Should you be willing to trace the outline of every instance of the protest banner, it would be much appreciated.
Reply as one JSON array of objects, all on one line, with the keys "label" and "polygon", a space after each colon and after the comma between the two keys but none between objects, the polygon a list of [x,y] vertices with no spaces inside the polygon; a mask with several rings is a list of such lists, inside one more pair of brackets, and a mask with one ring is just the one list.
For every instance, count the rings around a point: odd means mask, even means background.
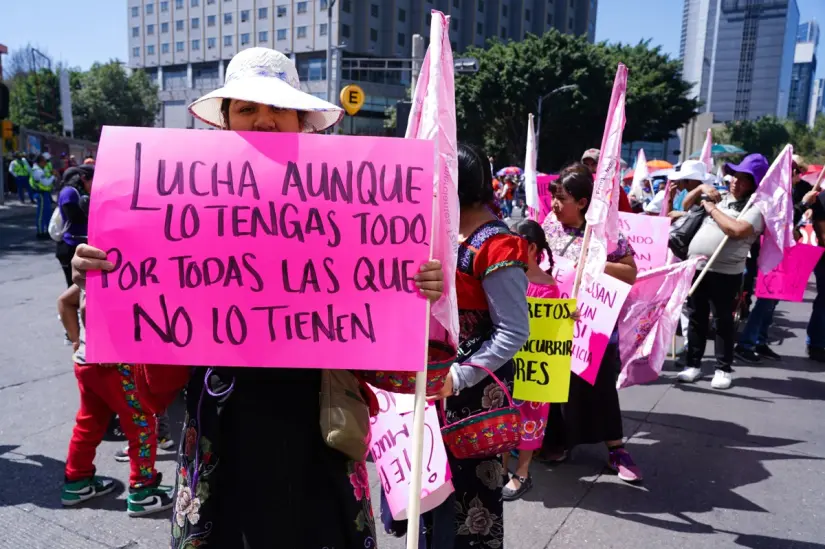
[{"label": "protest banner", "polygon": [[514,358],[515,376],[513,397],[525,401],[548,403],[562,403],[568,400],[572,354],[574,321],[571,316],[576,309],[576,301],[571,299],[552,299],[527,297],[527,301],[530,319],[530,337]]},{"label": "protest banner", "polygon": [[[411,395],[398,395],[374,388],[378,400],[380,413],[371,419],[371,436],[370,451],[385,495],[394,520],[406,520],[412,468],[412,451],[413,415],[399,412],[396,401],[406,400],[410,402],[415,398]],[[454,491],[446,451],[441,434],[435,406],[429,404],[425,410],[423,467],[421,477],[421,512],[426,512],[440,505]]]},{"label": "protest banner", "polygon": [[659,377],[669,348],[672,344],[683,306],[697,266],[702,257],[692,259],[658,268],[640,275],[632,287],[621,312],[618,323],[621,370],[617,380],[617,389],[654,381]]},{"label": "protest banner", "polygon": [[592,385],[595,381],[605,351],[619,315],[630,290],[631,286],[603,273],[588,286],[582,285],[577,300],[580,317],[575,324],[571,368],[573,372]]},{"label": "protest banner", "polygon": [[137,362],[154,364],[309,368],[380,369],[391,363],[395,370],[417,371],[424,368],[427,304],[416,288],[413,277],[428,258],[432,219],[433,143],[421,140],[259,132],[211,132],[165,129],[105,127],[101,139],[96,183],[91,200],[89,243],[106,251],[115,268],[111,273],[89,273],[87,285],[88,359],[95,362]]},{"label": "protest banner", "polygon": [[540,206],[540,210],[537,218],[537,222],[542,223],[546,217],[552,210],[552,195],[550,191],[550,186],[553,181],[557,180],[559,176],[557,175],[538,175],[536,180],[538,195]]},{"label": "protest banner", "polygon": [[[568,299],[571,297],[576,271],[576,267],[574,262],[561,256],[554,256],[553,261],[552,275],[559,289],[561,298]],[[547,262],[547,267],[542,267],[545,269],[550,266]]]},{"label": "protest banner", "polygon": [[779,265],[768,273],[758,272],[755,293],[756,297],[786,301],[801,302],[810,277],[822,254],[825,250],[821,247],[803,244],[798,244],[790,248],[785,249],[783,259]]},{"label": "protest banner", "polygon": [[665,217],[619,212],[619,219],[620,229],[634,250],[634,258],[637,268],[640,273],[645,271],[667,265],[668,242],[670,227],[670,219]]}]

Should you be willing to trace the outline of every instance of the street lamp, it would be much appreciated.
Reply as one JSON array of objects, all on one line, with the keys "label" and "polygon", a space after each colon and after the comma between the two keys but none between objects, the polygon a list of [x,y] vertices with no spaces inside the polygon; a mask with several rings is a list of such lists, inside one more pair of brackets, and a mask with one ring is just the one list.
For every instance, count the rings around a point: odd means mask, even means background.
[{"label": "street lamp", "polygon": [[563,85],[551,91],[540,98],[538,102],[536,134],[536,148],[538,149],[542,115],[542,105],[544,100],[557,93],[568,91],[577,90],[579,85],[573,84],[570,85]]}]

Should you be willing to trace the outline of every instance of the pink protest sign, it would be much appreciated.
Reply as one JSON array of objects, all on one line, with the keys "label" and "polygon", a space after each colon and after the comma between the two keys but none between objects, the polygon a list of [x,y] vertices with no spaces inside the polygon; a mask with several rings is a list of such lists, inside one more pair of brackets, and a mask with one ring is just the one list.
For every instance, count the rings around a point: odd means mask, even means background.
[{"label": "pink protest sign", "polygon": [[572,293],[573,289],[573,284],[575,279],[576,269],[574,262],[561,256],[554,256],[554,261],[552,274],[559,288],[561,299],[568,299]]},{"label": "pink protest sign", "polygon": [[781,263],[773,270],[768,273],[758,273],[755,293],[757,297],[788,301],[801,302],[811,274],[825,249],[817,246],[798,244],[785,250]]},{"label": "pink protest sign", "polygon": [[619,212],[619,219],[620,229],[634,249],[634,259],[639,273],[655,268],[661,267],[667,264],[668,244],[670,225],[670,219],[665,217]]},{"label": "pink protest sign", "polygon": [[537,221],[541,223],[552,210],[552,195],[550,191],[550,184],[554,181],[558,179],[559,175],[540,175],[536,177],[539,202],[541,210],[538,214]]},{"label": "pink protest sign", "polygon": [[90,214],[89,243],[106,251],[115,268],[110,274],[90,273],[87,284],[88,357],[89,361],[190,365],[368,369],[420,370],[424,367],[427,302],[417,291],[413,277],[428,258],[433,201],[433,143],[421,140],[270,133],[107,127],[103,129]]},{"label": "pink protest sign", "polygon": [[631,286],[603,273],[588,287],[581,286],[577,303],[580,316],[574,328],[572,371],[592,385],[595,381],[606,348],[622,308],[630,290]]},{"label": "pink protest sign", "polygon": [[[394,520],[405,520],[408,501],[411,467],[413,420],[413,414],[403,414],[398,411],[396,400],[403,395],[396,395],[382,390],[374,389],[378,398],[380,413],[371,420],[371,438],[370,451],[377,470],[381,484]],[[421,487],[421,512],[426,512],[433,509],[445,501],[453,491],[451,475],[434,405],[428,405],[425,412],[424,442]]]}]

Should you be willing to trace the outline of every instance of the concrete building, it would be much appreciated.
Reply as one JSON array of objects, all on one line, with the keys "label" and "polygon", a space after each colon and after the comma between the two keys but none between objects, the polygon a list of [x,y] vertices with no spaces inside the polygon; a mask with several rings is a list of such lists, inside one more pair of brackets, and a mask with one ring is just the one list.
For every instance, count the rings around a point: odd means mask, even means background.
[{"label": "concrete building", "polygon": [[684,63],[684,78],[693,84],[693,93],[702,103],[701,112],[711,112],[715,122],[738,120],[751,120],[768,115],[783,117],[787,115],[797,32],[799,28],[799,12],[796,0],[684,0],[681,46],[681,58]]},{"label": "concrete building", "polygon": [[[454,51],[460,52],[471,46],[483,46],[488,38],[520,40],[528,33],[540,34],[552,28],[594,39],[598,0],[396,0],[392,2],[377,0],[337,0],[328,19],[329,0],[127,0],[129,48],[129,67],[146,70],[159,86],[162,108],[158,126],[190,128],[205,126],[188,114],[186,107],[193,99],[222,85],[226,65],[234,54],[247,47],[262,46],[277,49],[293,58],[306,92],[338,103],[337,95],[343,84],[356,83],[363,88],[367,97],[365,105],[352,122],[357,133],[381,133],[385,109],[405,97],[410,80],[408,60],[412,57],[412,38],[413,34],[429,35],[430,10],[437,9],[451,16],[450,37]],[[326,50],[330,39],[333,47],[332,98],[327,97]]]},{"label": "concrete building", "polygon": [[788,107],[788,117],[806,125],[809,119],[809,112],[817,64],[816,51],[819,40],[819,25],[814,21],[799,24],[797,34]]}]

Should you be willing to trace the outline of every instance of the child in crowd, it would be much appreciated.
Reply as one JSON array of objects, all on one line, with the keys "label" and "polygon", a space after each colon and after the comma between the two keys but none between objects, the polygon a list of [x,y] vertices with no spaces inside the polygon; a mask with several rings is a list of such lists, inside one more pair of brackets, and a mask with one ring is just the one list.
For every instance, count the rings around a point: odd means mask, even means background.
[{"label": "child in crowd", "polygon": [[[510,501],[519,499],[531,488],[532,484],[529,468],[535,451],[541,449],[551,404],[538,402],[516,401],[521,414],[521,440],[518,450],[518,462],[515,472],[503,490],[503,500]],[[536,221],[526,220],[519,223],[514,231],[528,242],[528,262],[527,276],[529,283],[526,297],[557,299],[561,297],[560,290],[551,274],[553,263],[553,257],[542,228]],[[542,256],[546,253],[550,266],[547,271],[541,270]],[[509,456],[504,455],[503,462],[506,471]]]},{"label": "child in crowd", "polygon": [[113,491],[116,485],[114,480],[96,476],[93,462],[97,448],[102,441],[113,413],[119,415],[122,430],[129,440],[130,469],[129,494],[127,500],[127,511],[130,516],[144,516],[165,510],[173,506],[173,488],[161,485],[161,474],[154,469],[157,446],[156,420],[139,400],[132,366],[124,364],[87,364],[81,344],[81,324],[85,319],[83,303],[84,298],[78,285],[73,285],[58,298],[58,308],[63,324],[74,349],[74,367],[80,393],[80,405],[68,452],[61,501],[64,506],[73,506]]}]

